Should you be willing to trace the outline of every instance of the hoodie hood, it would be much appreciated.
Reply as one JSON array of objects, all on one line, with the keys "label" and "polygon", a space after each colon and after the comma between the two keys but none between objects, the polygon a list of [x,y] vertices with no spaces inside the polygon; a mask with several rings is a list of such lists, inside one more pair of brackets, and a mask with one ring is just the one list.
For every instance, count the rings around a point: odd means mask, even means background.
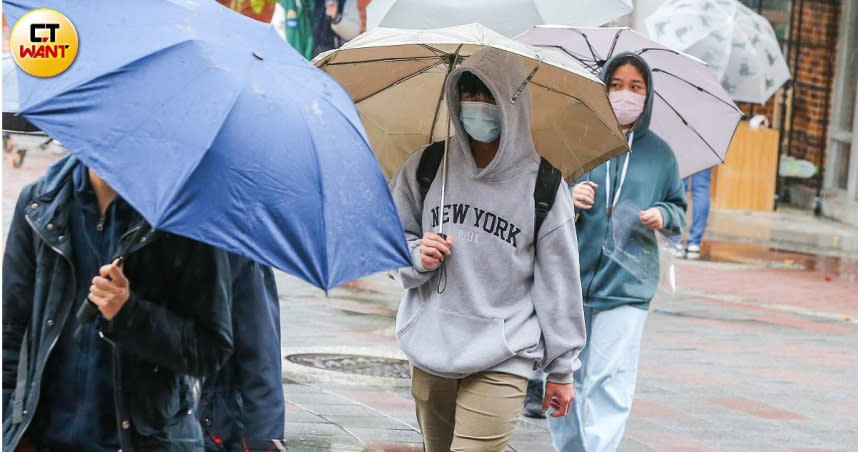
[{"label": "hoodie hood", "polygon": [[652,72],[650,67],[643,58],[631,52],[622,52],[612,57],[604,64],[599,78],[604,82],[606,86],[610,86],[609,78],[617,67],[618,59],[629,56],[639,61],[646,70],[644,76],[647,88],[647,95],[643,110],[632,130],[635,135],[635,139],[642,137],[648,133],[652,110],[653,102],[653,83]]},{"label": "hoodie hood", "polygon": [[[451,139],[450,165],[459,164],[472,176],[487,180],[503,180],[514,176],[527,167],[524,162],[540,160],[534,147],[530,129],[531,117],[531,100],[526,81],[528,75],[520,57],[508,52],[493,48],[487,48],[475,53],[450,73],[445,86],[445,96],[455,134]],[[470,72],[477,76],[490,90],[500,111],[501,127],[500,143],[498,152],[486,168],[481,169],[477,167],[470,150],[469,139],[460,120],[461,106],[459,99],[458,82],[464,72]]]}]

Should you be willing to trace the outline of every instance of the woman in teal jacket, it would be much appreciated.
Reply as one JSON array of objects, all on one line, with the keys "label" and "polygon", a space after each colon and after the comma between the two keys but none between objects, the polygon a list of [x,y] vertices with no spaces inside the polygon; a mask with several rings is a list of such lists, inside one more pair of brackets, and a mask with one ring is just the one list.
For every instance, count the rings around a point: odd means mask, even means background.
[{"label": "woman in teal jacket", "polygon": [[573,202],[580,215],[576,224],[579,246],[582,286],[588,335],[586,348],[581,354],[582,368],[575,373],[575,409],[564,418],[549,418],[554,446],[559,451],[614,451],[622,438],[634,395],[640,342],[650,301],[655,294],[656,286],[641,280],[603,252],[603,245],[612,241],[612,216],[627,211],[616,207],[630,204],[636,206],[640,222],[652,231],[661,230],[669,234],[680,234],[684,226],[686,202],[675,156],[667,143],[649,129],[653,100],[652,72],[642,58],[630,53],[622,53],[610,60],[603,66],[602,77],[608,87],[609,96],[619,123],[629,141],[632,152],[621,155],[598,167],[571,185]]}]

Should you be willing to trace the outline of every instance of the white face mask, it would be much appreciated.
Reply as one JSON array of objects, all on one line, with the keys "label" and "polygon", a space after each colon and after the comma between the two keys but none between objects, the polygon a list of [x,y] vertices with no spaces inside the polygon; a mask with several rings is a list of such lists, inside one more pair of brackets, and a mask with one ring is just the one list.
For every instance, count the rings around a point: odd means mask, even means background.
[{"label": "white face mask", "polygon": [[497,105],[481,102],[476,102],[462,101],[460,118],[465,131],[475,140],[485,143],[489,143],[494,141],[500,136],[501,130],[499,111]]},{"label": "white face mask", "polygon": [[627,90],[609,92],[609,99],[619,123],[622,127],[628,126],[634,123],[640,116],[643,112],[646,96],[634,93]]}]

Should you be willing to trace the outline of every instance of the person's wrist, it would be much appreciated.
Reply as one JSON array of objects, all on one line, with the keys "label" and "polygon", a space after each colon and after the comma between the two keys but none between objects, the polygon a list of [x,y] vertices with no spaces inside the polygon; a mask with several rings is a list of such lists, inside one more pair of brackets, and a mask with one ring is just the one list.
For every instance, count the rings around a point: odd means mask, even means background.
[{"label": "person's wrist", "polygon": [[558,384],[562,385],[571,384],[573,381],[573,373],[550,373],[546,379],[550,383]]},{"label": "person's wrist", "polygon": [[420,250],[421,246],[419,245],[412,250],[412,256],[413,268],[419,273],[424,273],[430,271],[425,267],[423,266],[422,259],[422,254]]}]

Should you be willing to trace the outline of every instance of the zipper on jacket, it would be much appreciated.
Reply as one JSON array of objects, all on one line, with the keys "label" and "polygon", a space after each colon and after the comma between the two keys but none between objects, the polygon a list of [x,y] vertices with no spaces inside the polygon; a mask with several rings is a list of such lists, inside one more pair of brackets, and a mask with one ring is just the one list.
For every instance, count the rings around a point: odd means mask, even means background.
[{"label": "zipper on jacket", "polygon": [[[124,405],[125,398],[120,393],[120,379],[122,378],[121,359],[121,354],[116,343],[105,338],[111,344],[113,354],[112,370],[114,381],[114,401],[116,420],[117,435],[122,451],[134,452],[135,448],[133,442],[131,429],[135,426],[131,425],[127,430],[122,428],[122,422],[131,422],[131,417]],[[143,228],[143,224],[139,224],[120,236],[120,243],[132,234]],[[129,255],[140,249],[131,249],[135,244],[130,244],[126,254]],[[123,444],[123,431],[125,436],[128,440],[128,444]],[[123,419],[123,415],[127,416]]]},{"label": "zipper on jacket", "polygon": [[[118,367],[118,357],[119,353],[115,344],[111,344],[113,347],[114,362],[113,363],[114,387],[114,402],[116,411],[117,427],[121,446],[121,426],[122,418],[119,406],[120,400],[118,378],[121,371]],[[25,215],[25,220],[37,236],[68,263],[72,274],[72,293],[76,293],[76,274],[74,265],[71,259],[54,246],[40,233],[38,229],[33,223],[29,215]],[[12,444],[16,446],[34,418],[34,413],[31,413],[21,429],[18,436]],[[58,334],[57,334],[48,348],[46,356],[49,356],[57,342],[62,332],[62,328]],[[138,225],[121,236],[120,241],[143,227],[142,225]],[[35,400],[35,406],[38,406],[41,389],[41,384],[36,387]],[[103,229],[103,221],[104,217],[100,217],[97,229],[100,225]],[[57,326],[63,328],[69,314],[65,315],[62,325]],[[131,446],[123,449],[134,450]],[[22,340],[28,340],[25,336]],[[129,254],[134,251],[129,250]]]},{"label": "zipper on jacket", "polygon": [[98,219],[96,227],[97,232],[102,232],[104,228],[105,222],[105,216],[101,215]]},{"label": "zipper on jacket", "polygon": [[[25,215],[25,219],[31,228],[41,240],[47,244],[50,248],[64,259],[68,263],[71,270],[72,290],[72,294],[76,293],[76,277],[74,264],[69,257],[62,253],[59,249],[54,246],[40,233],[38,229],[33,223],[29,215]],[[57,333],[49,346],[45,356],[49,356],[58,341],[64,327],[65,322],[68,321],[68,316],[72,312],[68,312],[63,318],[63,323],[54,325],[59,329]],[[31,413],[20,430],[17,438],[11,444],[17,447],[23,435],[27,430],[36,413]],[[40,384],[35,387],[35,400],[34,407],[38,407],[41,389],[41,375],[38,375]],[[27,336],[22,339],[27,341]],[[34,379],[31,383],[35,381],[35,374]]]},{"label": "zipper on jacket", "polygon": [[120,358],[120,353],[115,343],[111,342],[113,360],[114,395],[114,401],[116,413],[116,418],[117,438],[122,450],[134,452],[133,444],[123,444],[123,430],[131,442],[131,426],[126,430],[122,428],[122,422],[130,422],[130,414],[127,419],[123,419],[123,409],[120,404],[122,403],[120,394],[119,379],[121,377]]}]

